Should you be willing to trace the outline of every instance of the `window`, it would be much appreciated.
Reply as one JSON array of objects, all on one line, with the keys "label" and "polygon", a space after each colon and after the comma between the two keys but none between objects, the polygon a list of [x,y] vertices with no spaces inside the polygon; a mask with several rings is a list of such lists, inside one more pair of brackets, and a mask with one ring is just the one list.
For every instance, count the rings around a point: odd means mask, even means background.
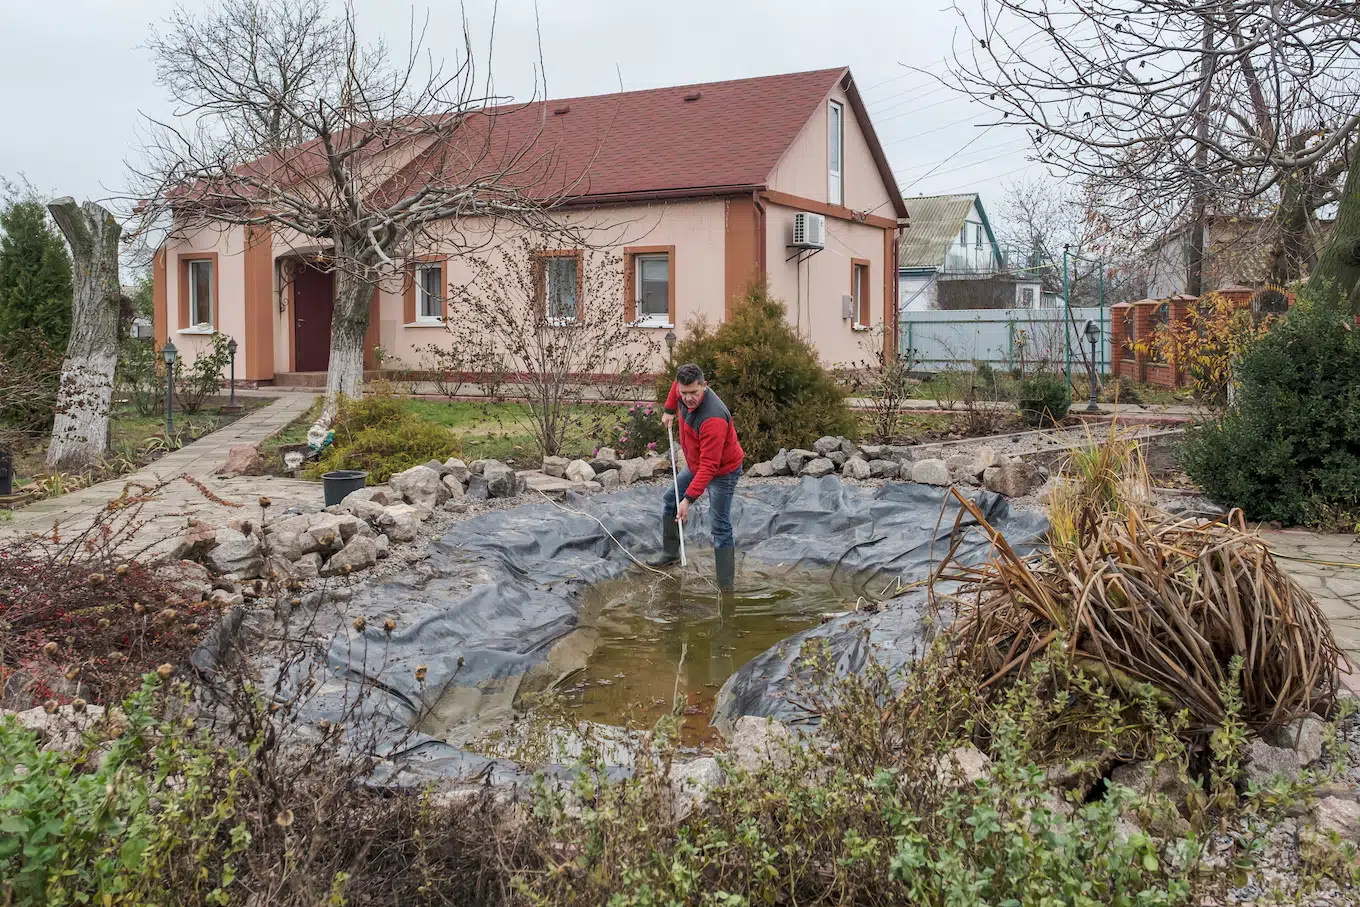
[{"label": "window", "polygon": [[213,262],[209,260],[194,260],[188,262],[189,318],[188,328],[211,327],[213,320],[213,287],[212,272]]},{"label": "window", "polygon": [[843,106],[838,102],[832,100],[829,104],[828,119],[829,201],[832,204],[843,204],[843,115]]},{"label": "window", "polygon": [[852,261],[852,294],[855,317],[855,328],[868,328],[871,319],[869,281],[869,261],[856,259]]},{"label": "window", "polygon": [[984,230],[982,225],[975,225],[975,248],[980,251],[983,249],[983,242]]},{"label": "window", "polygon": [[960,247],[967,248],[968,242],[968,225],[966,221],[961,229],[960,236]]},{"label": "window", "polygon": [[669,255],[665,253],[634,255],[637,323],[645,325],[670,325],[670,266]]},{"label": "window", "polygon": [[417,309],[417,320],[424,322],[442,321],[443,313],[443,268],[441,263],[419,266],[416,270]]},{"label": "window", "polygon": [[569,323],[577,320],[580,271],[580,253],[572,253],[543,255],[539,260],[540,271],[538,277],[547,320],[556,323]]}]

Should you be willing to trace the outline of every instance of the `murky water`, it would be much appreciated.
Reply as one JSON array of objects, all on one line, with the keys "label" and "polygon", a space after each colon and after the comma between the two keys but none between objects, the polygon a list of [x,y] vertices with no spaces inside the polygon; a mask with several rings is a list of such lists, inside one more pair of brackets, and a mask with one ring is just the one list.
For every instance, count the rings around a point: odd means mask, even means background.
[{"label": "murky water", "polygon": [[648,728],[674,707],[683,709],[682,744],[705,747],[717,741],[716,732],[708,727],[716,696],[723,683],[746,662],[801,630],[818,624],[824,616],[852,609],[861,591],[849,583],[832,584],[827,575],[801,574],[745,563],[740,566],[735,593],[720,595],[713,580],[712,558],[696,560],[676,578],[664,578],[641,570],[592,590],[583,606],[580,628],[595,639],[582,669],[562,679],[557,688],[562,704],[573,719],[640,729]]}]

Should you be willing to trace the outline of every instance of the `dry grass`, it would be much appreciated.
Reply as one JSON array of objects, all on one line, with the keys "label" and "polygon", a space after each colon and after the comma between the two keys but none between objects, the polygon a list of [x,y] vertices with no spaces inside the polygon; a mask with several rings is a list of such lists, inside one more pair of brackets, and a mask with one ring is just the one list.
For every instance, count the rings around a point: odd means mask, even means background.
[{"label": "dry grass", "polygon": [[1173,517],[1148,504],[1150,484],[1137,445],[1112,428],[1109,438],[1074,455],[1061,472],[1063,482],[1050,501],[1051,549],[1024,559],[1015,553],[972,504],[960,497],[963,510],[976,518],[995,544],[996,556],[983,566],[967,567],[954,562],[952,547],[935,579],[961,583],[964,592],[942,597],[959,610],[954,639],[984,671],[986,685],[998,684],[1052,650],[1131,697],[1146,683],[1163,707],[1188,713],[1187,731],[1196,735],[1212,733],[1226,718],[1223,690],[1230,688],[1233,660],[1241,659],[1242,719],[1254,730],[1276,727],[1304,714],[1329,708],[1337,689],[1338,668],[1346,661],[1318,604],[1276,564],[1263,540],[1247,526],[1239,510],[1211,523]]}]

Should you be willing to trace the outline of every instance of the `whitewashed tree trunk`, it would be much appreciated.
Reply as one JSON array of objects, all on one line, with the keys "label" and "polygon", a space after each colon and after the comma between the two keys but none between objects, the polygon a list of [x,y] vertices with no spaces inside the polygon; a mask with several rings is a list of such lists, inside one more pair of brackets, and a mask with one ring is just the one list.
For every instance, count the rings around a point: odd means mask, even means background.
[{"label": "whitewashed tree trunk", "polygon": [[69,342],[63,366],[53,429],[46,462],[52,471],[79,471],[92,465],[107,451],[112,391],[117,359],[120,300],[119,265],[118,258],[121,229],[111,213],[91,201],[79,205],[68,196],[49,203],[49,210],[71,247],[73,268],[73,307]]},{"label": "whitewashed tree trunk", "polygon": [[362,392],[364,357],[363,345],[369,322],[371,301],[375,283],[356,274],[342,262],[335,275],[335,295],[331,329],[330,352],[325,398],[322,411],[314,429],[323,433],[333,422],[338,406],[340,396],[359,397]]}]

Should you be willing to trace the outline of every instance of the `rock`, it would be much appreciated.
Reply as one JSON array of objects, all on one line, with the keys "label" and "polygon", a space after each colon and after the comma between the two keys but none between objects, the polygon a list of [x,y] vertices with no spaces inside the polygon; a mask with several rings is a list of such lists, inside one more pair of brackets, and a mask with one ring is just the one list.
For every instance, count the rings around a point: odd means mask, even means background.
[{"label": "rock", "polygon": [[869,463],[876,459],[891,459],[889,453],[884,445],[864,445],[859,448],[859,455]]},{"label": "rock", "polygon": [[973,463],[973,458],[967,454],[954,454],[945,459],[945,464],[951,475],[957,472],[969,469]]},{"label": "rock", "polygon": [[446,474],[446,468],[444,463],[435,459],[430,459],[424,466],[438,473],[441,478]]},{"label": "rock", "polygon": [[303,532],[284,531],[270,533],[266,536],[270,552],[287,561],[296,561],[308,553],[317,550],[319,546],[315,542],[311,535]]},{"label": "rock", "polygon": [[486,464],[491,461],[485,459],[476,459],[469,466],[470,473],[474,475],[482,475]]},{"label": "rock", "polygon": [[858,480],[868,480],[871,476],[871,465],[865,460],[857,455],[847,459],[842,469],[842,475],[847,478]]},{"label": "rock", "polygon": [[516,496],[524,488],[524,480],[510,467],[498,461],[492,460],[485,465],[482,477],[486,481],[489,495],[494,498],[507,498]]},{"label": "rock", "polygon": [[792,742],[792,734],[786,726],[770,719],[752,716],[743,716],[735,720],[732,737],[728,744],[727,754],[736,768],[753,773],[758,771],[768,764],[787,766],[790,761],[789,747]]},{"label": "rock", "polygon": [[257,445],[236,445],[229,448],[226,460],[218,469],[215,474],[220,477],[260,476],[268,473],[268,466]]},{"label": "rock", "polygon": [[604,461],[608,461],[617,462],[619,458],[615,449],[606,447],[600,449],[595,453],[595,458]]},{"label": "rock", "polygon": [[1294,720],[1279,728],[1274,729],[1265,736],[1266,742],[1274,746],[1292,749],[1298,757],[1300,764],[1307,766],[1319,760],[1322,756],[1325,742],[1329,736],[1327,727],[1322,721],[1310,716]]},{"label": "rock", "polygon": [[406,542],[414,540],[419,532],[420,514],[413,505],[399,504],[385,508],[383,517],[379,520],[379,527],[390,540],[396,542]]},{"label": "rock", "polygon": [[200,558],[216,544],[217,528],[201,521],[190,519],[186,531],[174,547],[173,556],[177,559],[193,559]]},{"label": "rock", "polygon": [[750,477],[757,478],[766,478],[774,476],[774,471],[773,464],[770,461],[759,463],[752,466],[749,472]]},{"label": "rock", "polygon": [[896,461],[884,459],[878,459],[869,461],[870,474],[872,478],[894,479],[900,475],[901,468]]},{"label": "rock", "polygon": [[308,529],[308,533],[315,542],[315,547],[310,550],[337,550],[356,535],[374,534],[367,523],[352,515],[346,514],[340,515],[324,514],[318,516]]},{"label": "rock", "polygon": [[985,445],[978,448],[974,451],[973,458],[974,469],[977,475],[981,475],[986,468],[999,464],[999,459],[998,455],[994,449]]},{"label": "rock", "polygon": [[841,441],[840,451],[848,458],[855,455],[858,451],[857,447],[852,441],[843,438]]},{"label": "rock", "polygon": [[186,560],[178,560],[157,568],[156,574],[189,597],[191,601],[202,601],[211,591],[213,587],[208,569],[197,562]]},{"label": "rock", "polygon": [[408,503],[426,507],[432,510],[447,500],[448,490],[441,482],[442,477],[439,472],[426,466],[417,466],[391,476],[389,483],[394,491],[400,494]]},{"label": "rock", "polygon": [[577,484],[581,493],[593,493],[602,491],[603,487],[600,482],[593,480]]},{"label": "rock", "polygon": [[1104,756],[1092,758],[1069,760],[1046,767],[1044,780],[1046,785],[1064,791],[1076,791],[1080,799],[1084,800],[1099,780],[1106,776],[1113,763],[1113,757]]},{"label": "rock", "polygon": [[222,589],[216,589],[208,596],[208,602],[217,607],[224,610],[244,604],[244,596],[241,592],[230,591]]},{"label": "rock", "polygon": [[787,476],[792,474],[788,460],[788,452],[782,449],[769,461],[773,476]]},{"label": "rock", "polygon": [[951,477],[945,460],[929,459],[917,462],[912,466],[911,479],[915,483],[939,486],[948,486],[951,482]]},{"label": "rock", "polygon": [[840,449],[841,443],[841,439],[836,437],[828,436],[824,436],[813,443],[813,451],[818,455],[824,457],[832,452]]},{"label": "rock", "polygon": [[347,566],[351,573],[374,566],[378,559],[378,545],[373,539],[361,536],[355,536],[348,541],[341,550],[332,556],[325,564],[321,571],[323,576],[331,576],[343,574]]},{"label": "rock", "polygon": [[831,474],[835,472],[835,466],[831,460],[825,457],[818,457],[807,462],[802,468],[800,475],[818,478]]},{"label": "rock", "polygon": [[991,760],[986,754],[971,746],[962,746],[950,751],[935,767],[936,776],[944,784],[971,784],[984,779],[990,774]]},{"label": "rock", "polygon": [[987,490],[1010,497],[1023,497],[1041,483],[1037,471],[1029,464],[1022,461],[1008,461],[999,465],[986,468],[983,474],[983,485]]},{"label": "rock", "polygon": [[565,478],[567,469],[571,461],[566,458],[557,456],[549,456],[543,458],[541,470],[545,475],[558,478]]},{"label": "rock", "polygon": [[44,749],[63,752],[78,750],[86,740],[109,740],[120,736],[131,726],[119,708],[107,712],[103,706],[86,703],[78,712],[72,704],[60,705],[51,715],[41,706],[31,709],[12,713],[17,723],[37,735]]},{"label": "rock", "polygon": [[639,457],[622,461],[620,465],[620,477],[623,484],[631,484],[636,481],[649,480],[654,476],[649,460]]},{"label": "rock", "polygon": [[338,506],[340,511],[362,520],[369,525],[375,525],[382,515],[384,506],[372,500],[353,499],[353,496],[349,496]]},{"label": "rock", "polygon": [[361,488],[356,490],[345,497],[342,504],[352,501],[369,501],[383,507],[400,502],[399,497],[388,485],[378,485]]},{"label": "rock", "polygon": [[603,491],[611,491],[616,490],[621,487],[622,483],[618,469],[608,469],[598,475],[598,479]]},{"label": "rock", "polygon": [[489,500],[490,496],[490,492],[488,483],[484,476],[474,473],[470,475],[464,501],[469,502],[480,502]]},{"label": "rock", "polygon": [[811,460],[816,459],[816,455],[813,452],[801,449],[795,449],[787,452],[788,467],[791,475],[800,475],[805,464]]},{"label": "rock", "polygon": [[725,774],[717,759],[710,757],[703,757],[689,762],[672,764],[669,774],[669,780],[672,788],[674,814],[676,818],[683,818],[706,801],[709,792],[723,784],[725,780]]},{"label": "rock", "polygon": [[577,483],[582,483],[595,480],[595,471],[590,464],[583,460],[578,459],[571,462],[567,468],[565,477],[570,481]]},{"label": "rock", "polygon": [[390,557],[391,553],[390,540],[386,534],[379,534],[373,540],[375,544],[378,561]]},{"label": "rock", "polygon": [[1169,762],[1154,763],[1150,761],[1123,764],[1113,769],[1110,776],[1112,782],[1125,786],[1144,799],[1156,795],[1163,795],[1169,798],[1175,803],[1184,803],[1190,790],[1189,785],[1180,779],[1178,769]]},{"label": "rock", "polygon": [[[311,552],[302,556],[292,564],[293,577],[300,580],[314,579],[320,576],[320,571],[324,560],[320,552]],[[378,536],[383,539],[387,536]]]},{"label": "rock", "polygon": [[840,469],[849,458],[847,454],[840,450],[836,450],[829,453],[827,457],[837,469]]},{"label": "rock", "polygon": [[215,536],[216,544],[207,554],[206,558],[209,568],[219,574],[232,573],[244,579],[259,577],[263,568],[263,561],[259,539],[254,535],[247,535],[227,527],[218,528]]},{"label": "rock", "polygon": [[1335,797],[1329,797],[1319,800],[1312,810],[1312,818],[1316,832],[1329,837],[1333,832],[1344,842],[1360,845],[1360,804],[1353,799],[1346,799]]},{"label": "rock", "polygon": [[914,463],[917,459],[917,451],[911,445],[886,445],[885,450],[886,454],[885,459],[894,459],[901,463]]},{"label": "rock", "polygon": [[1260,786],[1268,785],[1274,776],[1281,775],[1292,782],[1300,777],[1303,766],[1297,753],[1292,749],[1273,746],[1258,738],[1250,741],[1244,750],[1246,779]]},{"label": "rock", "polygon": [[615,460],[607,460],[594,459],[587,461],[597,476],[607,471],[617,471],[621,466],[621,461]]},{"label": "rock", "polygon": [[444,473],[445,477],[451,476],[461,484],[466,485],[471,472],[467,465],[460,458],[452,457],[444,462]]},{"label": "rock", "polygon": [[611,448],[601,448],[589,462],[592,467],[597,474],[610,470],[615,470],[620,468],[620,462],[615,450]]},{"label": "rock", "polygon": [[[647,457],[646,461],[649,465],[652,471],[652,475],[669,472],[671,466],[670,461],[665,457],[656,456],[652,457]],[[684,459],[679,456],[679,452],[677,449],[677,461]]]},{"label": "rock", "polygon": [[463,485],[453,474],[446,474],[441,480],[449,493],[445,506],[459,502],[465,497],[465,490]]}]

